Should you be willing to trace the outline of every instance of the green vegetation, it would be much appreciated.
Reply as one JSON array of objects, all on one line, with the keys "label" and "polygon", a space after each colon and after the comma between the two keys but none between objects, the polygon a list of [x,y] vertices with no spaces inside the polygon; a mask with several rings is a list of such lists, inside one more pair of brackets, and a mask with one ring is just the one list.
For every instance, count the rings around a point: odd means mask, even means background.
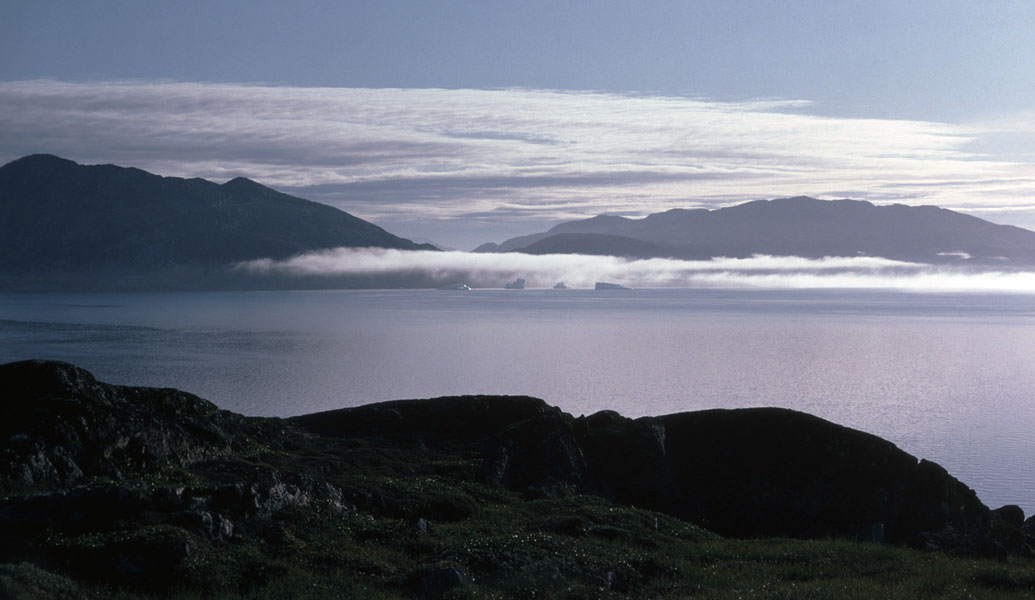
[{"label": "green vegetation", "polygon": [[[285,420],[242,417],[175,390],[108,386],[69,364],[32,361],[0,366],[0,396],[7,399],[5,419],[0,421],[0,598],[245,598],[602,599],[761,598],[1035,598],[1035,569],[1029,528],[1019,508],[989,512],[966,488],[933,465],[919,465],[882,440],[801,415],[778,411],[687,413],[652,422],[627,420],[612,412],[577,420],[535,399],[472,397],[373,405]],[[936,537],[912,537],[915,544],[954,538],[937,552],[849,539],[726,538],[677,517],[683,504],[711,496],[739,504],[726,521],[799,517],[770,496],[812,501],[838,497],[823,515],[849,514],[878,487],[903,480],[885,474],[918,473],[920,491],[902,498],[971,501],[973,510],[941,511],[953,519],[973,518],[977,526],[953,531],[948,518],[928,520]],[[664,496],[666,486],[694,460],[707,466],[686,477],[679,494]],[[856,456],[888,459],[866,484]],[[636,507],[661,497],[670,500],[666,513]],[[928,518],[925,511],[883,513],[903,520]],[[755,478],[766,485],[736,488],[740,480]],[[793,470],[790,458],[819,457]],[[817,479],[838,493],[826,496],[814,486]],[[746,426],[749,436],[732,443],[729,436]],[[804,450],[793,442],[804,437],[814,442]],[[851,473],[854,481],[838,481],[838,473]]]},{"label": "green vegetation", "polygon": [[[1014,557],[1004,561],[975,560],[893,546],[839,540],[807,541],[786,539],[728,540],[667,515],[614,504],[598,497],[579,495],[557,498],[533,498],[467,478],[478,467],[473,460],[427,453],[378,450],[366,444],[332,443],[313,435],[290,451],[268,451],[235,461],[235,472],[292,468],[303,473],[321,471],[333,482],[365,501],[342,506],[323,500],[286,508],[267,518],[241,518],[229,539],[214,539],[172,524],[166,515],[151,510],[132,522],[115,522],[103,530],[48,535],[39,548],[51,560],[48,571],[26,562],[0,566],[0,595],[15,597],[151,597],[202,598],[232,596],[251,598],[311,597],[400,598],[422,597],[523,599],[529,598],[1028,598],[1035,593],[1035,561]],[[113,552],[124,560],[147,561],[149,555],[182,552],[184,558],[162,577],[124,577],[116,586],[103,564]],[[224,481],[229,467],[209,464],[196,469],[192,483],[217,470]],[[154,490],[153,482],[132,484]]]}]

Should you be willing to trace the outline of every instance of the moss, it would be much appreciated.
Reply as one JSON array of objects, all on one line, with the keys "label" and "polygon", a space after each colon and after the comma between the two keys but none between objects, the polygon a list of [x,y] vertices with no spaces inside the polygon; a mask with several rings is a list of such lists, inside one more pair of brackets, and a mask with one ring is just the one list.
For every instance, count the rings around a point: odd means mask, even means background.
[{"label": "moss", "polygon": [[0,564],[0,597],[7,598],[17,598],[27,600],[73,600],[83,597],[83,588],[73,580],[42,569],[30,563],[24,562],[19,564]]},{"label": "moss", "polygon": [[[357,511],[335,514],[324,509],[286,511],[270,521],[283,529],[282,540],[271,540],[254,524],[231,540],[209,540],[165,525],[135,531],[99,532],[54,540],[52,545],[81,552],[80,557],[117,548],[158,547],[187,540],[192,551],[157,588],[130,579],[118,582],[69,570],[68,575],[30,565],[3,565],[0,580],[12,597],[71,597],[72,592],[95,596],[203,598],[212,596],[253,598],[298,597],[408,598],[414,596],[414,575],[432,567],[453,566],[470,578],[462,585],[444,592],[446,598],[763,598],[1028,598],[1035,585],[1035,562],[1016,558],[1003,562],[968,559],[898,547],[839,540],[805,541],[788,539],[728,540],[658,513],[614,505],[600,498],[584,496],[532,501],[496,491],[497,503],[473,503],[470,516],[456,521],[431,521],[426,533],[407,520]],[[397,493],[419,493],[427,481],[394,482]]]},{"label": "moss", "polygon": [[[478,445],[433,444],[356,435],[329,437],[303,432],[290,423],[269,420],[255,422],[238,452],[206,457],[190,464],[156,467],[121,477],[97,475],[85,479],[91,486],[56,488],[69,493],[19,504],[19,488],[0,489],[9,498],[0,516],[13,522],[24,512],[21,526],[0,532],[0,597],[27,598],[362,598],[391,599],[424,596],[459,599],[693,598],[1030,598],[1035,592],[1035,561],[1014,556],[1004,561],[975,560],[893,546],[843,540],[727,539],[675,517],[589,495],[537,496],[485,482],[486,455]],[[254,504],[289,488],[291,496],[260,509]]]}]

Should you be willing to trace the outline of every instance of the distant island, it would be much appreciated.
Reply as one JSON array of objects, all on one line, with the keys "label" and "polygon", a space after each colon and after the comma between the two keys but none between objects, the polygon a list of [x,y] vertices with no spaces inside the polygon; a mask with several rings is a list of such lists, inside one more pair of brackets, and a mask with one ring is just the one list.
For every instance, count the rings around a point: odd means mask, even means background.
[{"label": "distant island", "polygon": [[[426,261],[393,254],[390,268],[379,268],[380,251],[439,251],[436,247],[400,238],[369,222],[332,207],[281,193],[241,176],[222,184],[199,179],[164,177],[133,168],[110,165],[84,165],[46,154],[23,157],[0,167],[0,291],[28,291],[397,288],[437,288],[460,280],[482,288],[504,285],[509,289],[543,285],[542,275],[524,269],[507,270],[500,261],[498,280],[479,278],[479,270],[494,271],[491,262],[475,268],[467,261],[449,257],[429,268]],[[1031,269],[1035,264],[1035,232],[929,206],[876,206],[868,202],[797,197],[756,201],[714,210],[671,210],[637,219],[605,215],[559,224],[548,231],[481,245],[475,253],[517,252],[536,255],[569,254],[613,256],[628,259],[659,258],[706,260],[718,257],[744,258],[759,254],[811,258],[868,256],[918,263],[1003,270]],[[337,254],[338,266],[350,265],[342,251],[368,248],[373,267],[333,271],[257,267],[315,254]]]},{"label": "distant island", "polygon": [[[339,247],[371,247],[410,250],[438,250],[432,245],[414,243],[336,208],[281,193],[243,177],[219,184],[201,179],[166,178],[137,169],[108,165],[83,165],[51,155],[31,155],[0,166],[0,289],[202,289],[256,285],[247,275],[233,272],[229,267],[236,262],[263,258],[282,259],[306,252]],[[391,279],[357,278],[336,285],[397,287],[402,284],[430,285],[419,277]],[[284,285],[320,286],[321,281],[293,281]],[[266,278],[262,285],[277,287],[279,282]]]},{"label": "distant island", "polygon": [[480,245],[474,252],[518,252],[532,254],[575,254],[606,255],[633,258],[674,258],[703,260],[715,257],[749,257],[756,254],[812,258],[868,256],[930,264],[1014,267],[1035,266],[1035,232],[1017,227],[994,224],[972,216],[932,206],[876,206],[866,201],[844,200],[829,201],[803,197],[755,201],[716,210],[699,209],[693,210],[675,209],[638,219],[607,215],[562,223],[547,231]]},{"label": "distant island", "polygon": [[67,362],[25,361],[0,366],[0,396],[6,401],[0,436],[0,596],[18,598],[183,597],[400,597],[404,598],[547,597],[560,588],[571,591],[566,597],[645,598],[676,594],[734,596],[746,586],[762,586],[779,597],[826,597],[830,579],[874,597],[914,597],[917,589],[968,589],[991,596],[1023,597],[1031,592],[1035,522],[1014,505],[991,510],[965,485],[934,463],[918,460],[883,439],[802,413],[772,408],[703,411],[630,419],[609,410],[577,418],[534,398],[474,396],[387,402],[284,419],[245,417],[178,390],[108,385]]}]

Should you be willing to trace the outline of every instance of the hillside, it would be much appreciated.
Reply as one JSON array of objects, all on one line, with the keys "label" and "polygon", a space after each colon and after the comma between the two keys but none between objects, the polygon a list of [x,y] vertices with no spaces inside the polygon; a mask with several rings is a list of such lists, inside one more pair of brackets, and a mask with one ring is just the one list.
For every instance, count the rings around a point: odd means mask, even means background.
[{"label": "hillside", "polygon": [[433,249],[390,234],[373,224],[335,208],[284,194],[241,177],[220,185],[206,180],[158,176],[138,169],[106,165],[87,166],[50,155],[33,155],[0,166],[0,284],[7,288],[58,287],[131,287],[135,280],[142,285],[202,287],[219,284],[230,264],[256,258],[285,258],[302,252],[339,247],[378,247],[404,249]]},{"label": "hillside", "polygon": [[475,251],[488,252],[575,253],[639,257],[667,257],[702,259],[720,256],[747,257],[756,254],[818,258],[826,256],[877,256],[898,260],[935,264],[988,265],[1016,267],[1035,265],[1035,232],[1012,226],[994,224],[969,215],[931,206],[876,206],[868,202],[849,200],[826,201],[805,197],[750,202],[717,210],[691,210],[675,209],[638,219],[603,215],[589,219],[559,224],[548,231],[481,246]]},{"label": "hillside", "polygon": [[388,402],[286,419],[244,417],[177,390],[110,385],[67,363],[28,361],[0,365],[0,396],[6,403],[0,438],[0,598],[190,597],[507,598],[733,598],[742,597],[903,598],[961,596],[981,598],[1028,598],[1035,588],[1031,547],[1035,523],[1014,506],[989,511],[966,486],[931,462],[919,461],[885,440],[801,413],[779,409],[712,410],[630,420],[610,411],[577,418],[534,398],[476,396]]}]

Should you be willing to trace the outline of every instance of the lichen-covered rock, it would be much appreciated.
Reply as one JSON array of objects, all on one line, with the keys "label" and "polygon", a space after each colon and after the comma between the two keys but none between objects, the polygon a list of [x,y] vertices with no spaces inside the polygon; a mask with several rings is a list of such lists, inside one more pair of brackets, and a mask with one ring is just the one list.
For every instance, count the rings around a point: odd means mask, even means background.
[{"label": "lichen-covered rock", "polygon": [[250,430],[257,428],[239,415],[220,410],[211,403],[179,390],[120,386],[98,383],[89,372],[66,363],[34,360],[0,365],[0,397],[3,403],[4,418],[0,422],[0,481],[31,488],[73,484],[89,476],[102,476],[117,480],[129,475],[185,465],[247,448]]},{"label": "lichen-covered rock", "polygon": [[501,464],[498,458],[494,463],[498,472],[498,482],[508,488],[528,490],[549,496],[559,495],[582,487],[586,472],[586,464],[581,447],[575,437],[570,416],[554,409],[514,423],[503,429],[494,439],[495,455],[504,457]]},{"label": "lichen-covered rock", "polygon": [[213,513],[206,511],[193,510],[184,511],[173,516],[171,522],[188,531],[216,540],[230,539],[233,535],[234,527],[233,523],[230,519],[219,513]]}]

